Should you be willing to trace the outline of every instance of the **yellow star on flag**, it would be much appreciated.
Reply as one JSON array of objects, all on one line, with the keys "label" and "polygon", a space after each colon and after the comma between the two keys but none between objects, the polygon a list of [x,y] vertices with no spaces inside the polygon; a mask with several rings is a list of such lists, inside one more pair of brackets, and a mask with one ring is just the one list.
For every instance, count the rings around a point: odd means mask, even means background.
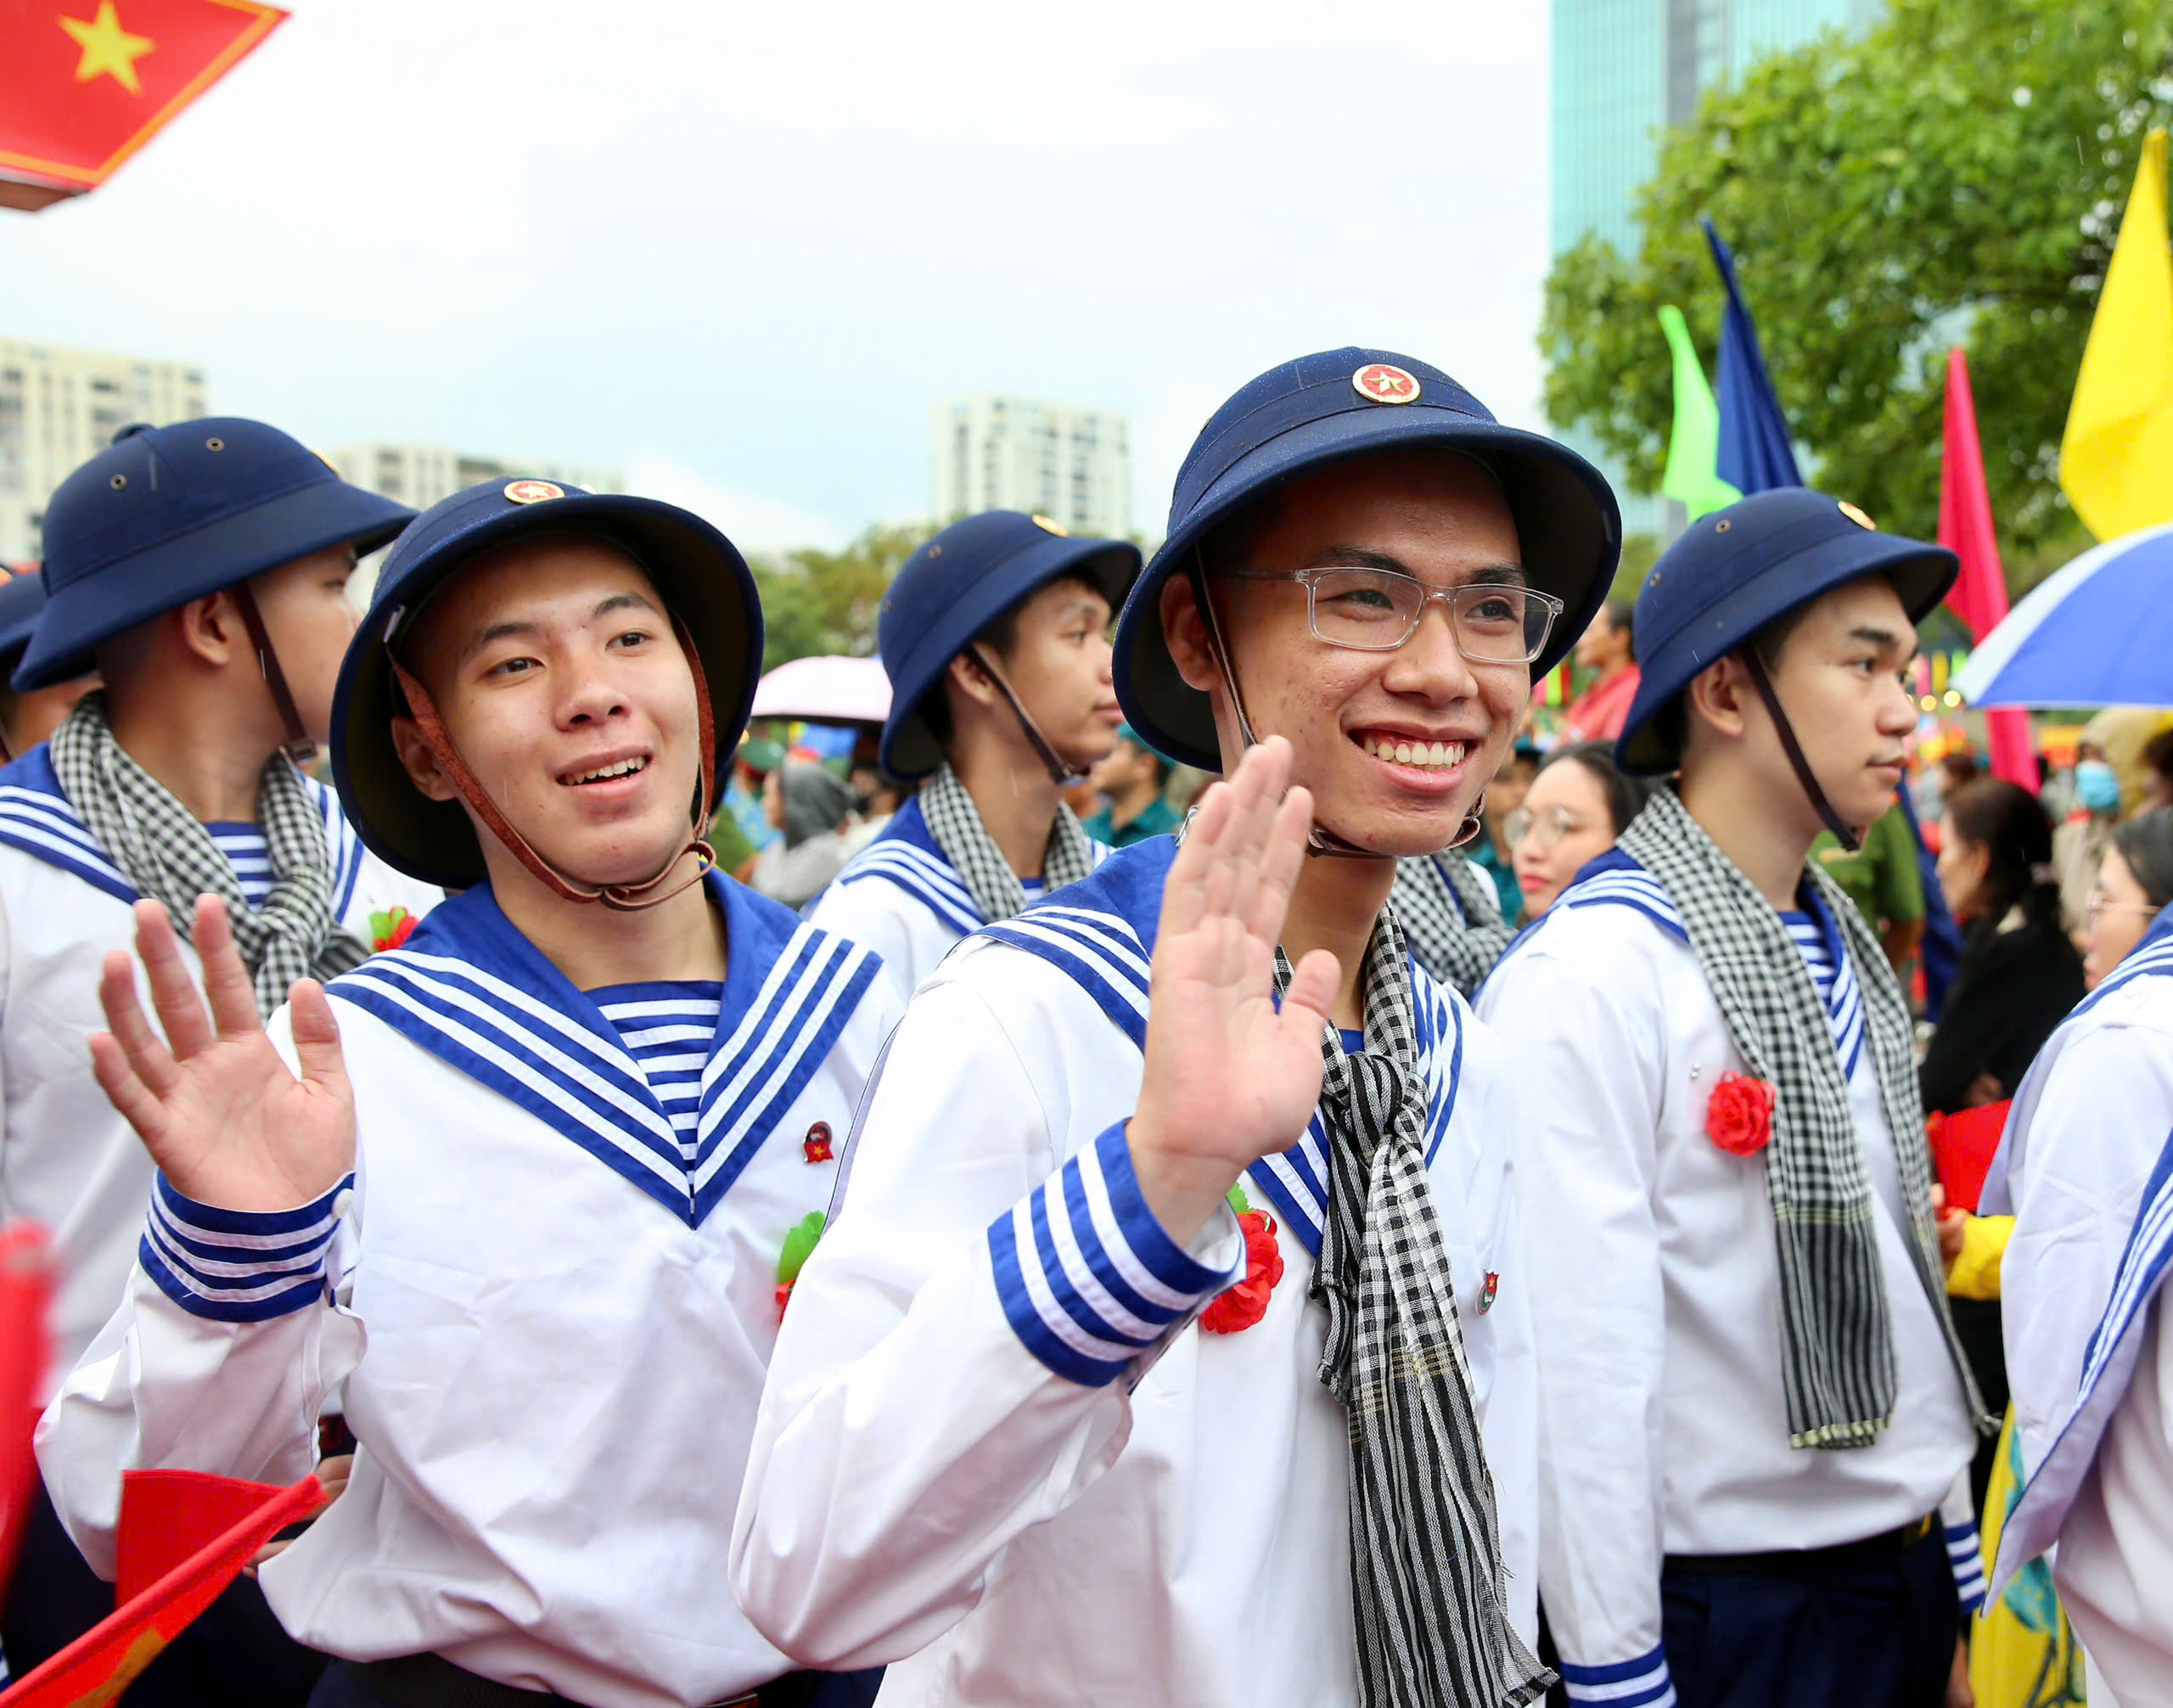
[{"label": "yellow star on flag", "polygon": [[86,82],[101,75],[109,75],[132,95],[142,93],[134,60],[157,47],[152,39],[127,33],[121,25],[112,0],[101,0],[94,20],[86,20],[62,15],[56,21],[83,50],[75,74],[77,82]]}]

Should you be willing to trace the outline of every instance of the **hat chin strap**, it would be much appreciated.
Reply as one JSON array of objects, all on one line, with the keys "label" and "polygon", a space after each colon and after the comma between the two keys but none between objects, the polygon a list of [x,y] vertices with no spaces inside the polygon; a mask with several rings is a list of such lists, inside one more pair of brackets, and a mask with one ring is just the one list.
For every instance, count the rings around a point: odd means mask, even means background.
[{"label": "hat chin strap", "polygon": [[1753,648],[1745,646],[1738,653],[1774,725],[1785,754],[1822,822],[1847,851],[1853,853],[1861,850],[1861,833],[1843,823],[1815,777],[1766,670]]},{"label": "hat chin strap", "polygon": [[258,660],[261,673],[283,722],[284,735],[283,750],[297,766],[306,766],[316,757],[317,744],[306,732],[250,587],[246,582],[237,583],[227,590],[233,601]]},{"label": "hat chin strap", "polygon": [[1061,789],[1084,781],[1087,773],[1067,763],[1048,741],[1002,674],[992,665],[976,643],[969,643],[964,650],[974,664],[996,684],[1008,705],[1051,779]]},{"label": "hat chin strap", "polygon": [[[1210,649],[1231,699],[1242,742],[1249,748],[1260,743],[1250,720],[1213,602],[1208,593],[1204,567],[1197,562],[1198,550],[1195,547],[1196,564],[1188,573],[1209,634]],[[1361,847],[1315,821],[1309,826],[1305,851],[1309,857],[1336,857],[1393,861],[1400,857]],[[1482,812],[1485,796],[1483,789],[1479,801],[1468,813],[1455,838],[1442,852],[1460,849],[1470,843],[1483,829]]]},{"label": "hat chin strap", "polygon": [[[700,791],[693,820],[693,836],[651,879],[637,884],[593,886],[580,884],[552,867],[517,830],[478,781],[449,739],[434,701],[418,679],[387,648],[388,657],[427,749],[458,794],[499,841],[547,888],[562,899],[576,903],[599,903],[615,911],[634,912],[657,906],[699,883],[716,867],[716,855],[702,835],[715,798],[715,733],[709,690],[701,661],[682,623],[674,615],[671,624],[693,673],[700,739]],[[677,864],[690,853],[697,859],[693,874],[664,889]]]}]

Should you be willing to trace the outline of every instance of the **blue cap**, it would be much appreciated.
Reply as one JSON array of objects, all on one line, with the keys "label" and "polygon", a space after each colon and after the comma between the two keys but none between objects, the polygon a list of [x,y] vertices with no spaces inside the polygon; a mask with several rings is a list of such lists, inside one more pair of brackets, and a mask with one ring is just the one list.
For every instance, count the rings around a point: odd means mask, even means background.
[{"label": "blue cap", "polygon": [[1367,454],[1428,448],[1464,453],[1482,462],[1498,478],[1518,530],[1524,568],[1533,586],[1564,600],[1564,610],[1531,671],[1535,681],[1566,654],[1604,598],[1620,553],[1620,526],[1616,501],[1601,473],[1571,450],[1544,436],[1504,426],[1462,385],[1438,369],[1396,353],[1352,346],[1292,360],[1253,379],[1221,407],[1201,430],[1177,475],[1165,543],[1135,586],[1118,624],[1115,671],[1117,696],[1130,723],[1168,758],[1214,773],[1221,764],[1209,696],[1182,682],[1161,629],[1160,589],[1172,575],[1190,568],[1204,536],[1283,484],[1324,467]]},{"label": "blue cap", "polygon": [[1912,623],[1919,622],[1942,601],[1958,574],[1958,559],[1940,546],[1878,531],[1860,509],[1808,488],[1787,486],[1755,493],[1698,520],[1664,553],[1646,576],[1637,599],[1634,620],[1641,681],[1615,748],[1617,764],[1632,776],[1673,770],[1680,757],[1654,724],[1657,715],[1702,671],[1743,645],[1767,624],[1856,579],[1876,574],[1889,580]]},{"label": "blue cap", "polygon": [[392,739],[391,720],[402,705],[390,668],[390,649],[412,632],[432,596],[478,555],[525,536],[573,534],[604,539],[638,560],[691,638],[708,683],[719,765],[727,766],[745,725],[761,665],[763,626],[756,587],[742,555],[717,529],[692,513],[658,501],[626,495],[600,495],[537,479],[514,479],[471,486],[427,510],[401,534],[383,565],[368,611],[343,659],[332,710],[330,756],[337,789],[347,816],[367,846],[395,868],[443,888],[466,888],[483,880],[486,871],[470,823],[458,801],[431,801],[413,785]]},{"label": "blue cap", "polygon": [[206,418],[165,427],[132,426],[65,480],[53,496],[43,519],[43,579],[49,603],[16,674],[15,687],[33,689],[83,675],[94,668],[96,644],[179,606],[328,548],[349,543],[365,553],[390,540],[415,514],[407,507],[344,482],[323,458],[277,428],[239,418]]},{"label": "blue cap", "polygon": [[22,658],[47,599],[41,577],[34,568],[14,573],[0,584],[0,680],[5,680]]},{"label": "blue cap", "polygon": [[879,616],[879,651],[892,686],[892,705],[878,749],[881,767],[899,778],[918,778],[935,771],[944,757],[941,744],[922,715],[922,706],[940,685],[946,667],[991,623],[1050,582],[1069,576],[1085,576],[1099,587],[1113,606],[1120,604],[1141,566],[1141,553],[1127,542],[1070,536],[1047,518],[994,509],[956,522],[922,545],[904,564],[885,593]]}]

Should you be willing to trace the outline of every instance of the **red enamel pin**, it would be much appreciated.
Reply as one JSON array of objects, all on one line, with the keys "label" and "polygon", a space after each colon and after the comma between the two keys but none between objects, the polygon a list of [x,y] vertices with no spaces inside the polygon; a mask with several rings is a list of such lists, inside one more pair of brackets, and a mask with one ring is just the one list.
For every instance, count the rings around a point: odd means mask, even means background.
[{"label": "red enamel pin", "polygon": [[818,1121],[811,1126],[806,1136],[803,1147],[806,1161],[811,1165],[833,1160],[832,1129],[827,1122]]},{"label": "red enamel pin", "polygon": [[1418,379],[1406,370],[1391,364],[1375,362],[1359,368],[1351,378],[1354,389],[1370,402],[1390,404],[1407,404],[1418,398],[1422,388]]}]

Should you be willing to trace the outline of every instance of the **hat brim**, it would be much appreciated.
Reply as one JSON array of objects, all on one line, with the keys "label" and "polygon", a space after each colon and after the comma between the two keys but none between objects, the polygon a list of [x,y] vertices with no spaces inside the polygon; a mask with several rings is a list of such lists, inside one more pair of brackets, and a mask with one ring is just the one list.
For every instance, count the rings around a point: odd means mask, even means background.
[{"label": "hat brim", "polygon": [[1378,409],[1334,414],[1304,424],[1254,449],[1225,472],[1165,542],[1135,587],[1120,620],[1116,642],[1118,697],[1127,720],[1163,755],[1178,762],[1216,773],[1222,766],[1210,696],[1182,681],[1160,625],[1161,589],[1172,575],[1188,570],[1202,540],[1217,527],[1301,475],[1362,457],[1391,452],[1433,449],[1480,458],[1496,475],[1518,530],[1520,556],[1530,584],[1563,600],[1564,610],[1530,671],[1536,683],[1565,656],[1605,600],[1621,550],[1619,507],[1603,476],[1575,452],[1539,435],[1471,418],[1443,418],[1444,412]]},{"label": "hat brim", "polygon": [[1939,546],[1866,530],[1810,545],[1718,600],[1687,626],[1639,660],[1640,684],[1615,744],[1616,763],[1629,775],[1659,775],[1675,770],[1681,758],[1658,729],[1659,715],[1700,672],[1740,647],[1768,625],[1852,582],[1877,574],[1890,582],[1912,624],[1918,624],[1942,602],[1958,575],[1958,558]]},{"label": "hat brim", "polygon": [[481,553],[530,535],[591,535],[627,549],[640,563],[691,638],[708,684],[720,772],[728,766],[747,720],[760,671],[764,633],[756,588],[745,561],[722,533],[691,514],[652,500],[626,495],[572,495],[494,516],[439,543],[422,562],[386,565],[386,576],[398,576],[399,606],[373,610],[345,655],[334,698],[331,760],[341,803],[364,843],[395,869],[446,889],[465,889],[487,874],[471,822],[458,801],[432,801],[414,787],[392,739],[392,720],[404,710],[391,673],[387,643],[406,641],[433,598]]},{"label": "hat brim", "polygon": [[[350,544],[364,554],[394,539],[416,514],[405,506],[335,479],[298,487],[253,508],[222,517],[177,540],[166,540],[136,559],[122,559],[52,593],[11,683],[19,691],[42,688],[83,676],[96,668],[96,646],[165,613],[267,571],[336,546]],[[138,602],[115,598],[115,586],[152,580],[149,574],[132,579],[130,565],[167,556],[185,550],[189,571],[160,577],[160,585]]]},{"label": "hat brim", "polygon": [[918,779],[935,771],[944,759],[942,744],[921,713],[952,659],[1001,615],[1055,580],[1082,576],[1098,586],[1113,609],[1121,606],[1141,568],[1141,553],[1128,543],[1051,535],[977,582],[946,622],[891,671],[892,705],[879,743],[879,762],[884,770],[904,780]]}]

